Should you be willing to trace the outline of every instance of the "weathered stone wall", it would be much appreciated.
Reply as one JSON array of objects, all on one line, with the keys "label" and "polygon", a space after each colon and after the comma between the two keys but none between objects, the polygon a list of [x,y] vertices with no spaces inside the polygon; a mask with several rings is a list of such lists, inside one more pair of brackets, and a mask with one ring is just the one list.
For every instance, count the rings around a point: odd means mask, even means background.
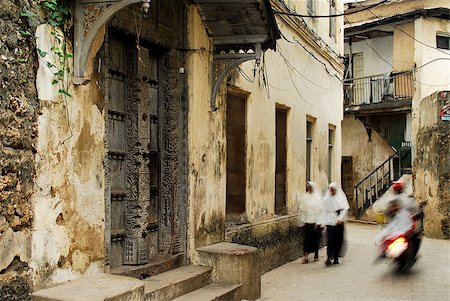
[{"label": "weathered stone wall", "polygon": [[419,202],[428,201],[425,211],[424,229],[426,235],[432,237],[450,239],[450,220],[449,216],[450,198],[450,121],[441,121],[439,115],[441,109],[445,103],[450,103],[450,91],[444,92],[437,92],[423,99],[420,105],[419,116],[415,120],[417,129],[416,146],[416,155],[413,166],[414,188],[414,195]]},{"label": "weathered stone wall", "polygon": [[226,241],[255,247],[259,249],[259,254],[261,261],[261,272],[264,273],[269,271],[288,262],[295,260],[303,255],[303,248],[304,228],[298,226],[298,219],[295,215],[249,225],[239,226],[227,229],[226,234]]},{"label": "weathered stone wall", "polygon": [[19,1],[0,0],[0,7],[0,300],[29,300],[29,295],[31,278],[29,264],[31,249],[31,233],[33,218],[33,212],[30,197],[32,193],[35,172],[34,163],[36,124],[38,101],[36,96],[35,79],[37,60],[33,35],[38,18],[28,18],[19,16],[25,7],[34,13],[36,5],[34,1]]}]

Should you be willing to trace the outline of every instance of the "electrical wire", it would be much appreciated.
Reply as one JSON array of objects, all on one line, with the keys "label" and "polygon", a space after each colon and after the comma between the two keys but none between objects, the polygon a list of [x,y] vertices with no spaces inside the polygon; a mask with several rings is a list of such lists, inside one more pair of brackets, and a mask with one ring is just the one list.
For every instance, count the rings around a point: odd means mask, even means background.
[{"label": "electrical wire", "polygon": [[[398,70],[388,61],[381,56],[378,51],[371,46],[366,40],[367,39],[362,39],[362,40],[371,50],[375,52],[379,58],[390,66],[394,71],[398,72]],[[450,85],[450,84],[440,84],[438,85],[434,84],[430,84],[424,83],[418,80],[413,76],[412,80],[413,79],[416,82],[422,85],[432,87],[444,87]],[[344,17],[350,26],[351,27],[355,27],[352,22],[350,22],[348,18],[345,15]],[[416,72],[417,68],[414,68],[413,71]],[[386,79],[390,78],[394,78],[392,77],[387,77]],[[331,0],[327,0],[328,2]],[[355,3],[359,3],[360,4],[361,3],[357,2]],[[423,67],[423,65],[419,67]],[[429,61],[427,64],[430,63]],[[433,49],[435,49],[434,46]],[[337,9],[336,10],[339,12]]]},{"label": "electrical wire", "polygon": [[296,68],[295,67],[283,54],[280,48],[281,48],[278,44],[277,46],[280,51],[278,51],[279,55],[283,58],[285,64],[289,67],[304,79],[308,82],[317,87],[328,90],[329,89],[334,89],[338,87],[342,86],[343,81],[342,80],[338,78],[338,79],[340,82],[340,84],[335,86],[329,87],[325,87],[318,84],[313,81],[306,76]]},{"label": "electrical wire", "polygon": [[282,33],[281,32],[281,37],[286,41],[290,43],[297,44],[303,48],[310,56],[323,66],[326,72],[330,75],[336,77],[340,82],[344,81],[336,74],[334,74],[330,72],[326,64],[318,58],[317,57],[313,52],[309,50],[297,40],[292,41],[286,38],[286,36]]},{"label": "electrical wire", "polygon": [[308,15],[310,14],[305,15],[292,12],[282,12],[274,10],[273,9],[274,14],[284,15],[291,16],[301,17],[318,18],[332,18],[337,17],[344,16],[361,12],[389,2],[389,0],[382,0],[382,1],[363,8],[363,9],[351,12],[343,12],[345,13],[340,12],[339,14],[327,15]]},{"label": "electrical wire", "polygon": [[[425,46],[430,48],[441,52],[445,54],[450,56],[450,53],[448,53],[440,49],[425,43],[417,39],[416,38],[400,28],[394,25],[388,23],[387,25],[393,27],[393,28],[398,30],[405,34],[411,38],[415,41]],[[370,13],[374,16],[379,19],[382,19],[372,11],[371,10],[372,7],[371,7],[367,9],[369,13]],[[355,1],[355,3],[362,7],[366,7],[363,4],[356,0]],[[347,20],[348,22],[348,19]]]}]

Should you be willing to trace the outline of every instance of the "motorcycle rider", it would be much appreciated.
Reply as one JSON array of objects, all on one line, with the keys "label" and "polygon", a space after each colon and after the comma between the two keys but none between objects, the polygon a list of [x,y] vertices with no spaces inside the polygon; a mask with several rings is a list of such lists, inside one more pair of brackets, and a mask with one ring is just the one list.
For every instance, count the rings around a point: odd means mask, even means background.
[{"label": "motorcycle rider", "polygon": [[394,196],[393,199],[395,199],[399,201],[400,202],[400,206],[405,209],[410,211],[413,215],[416,212],[417,208],[415,199],[409,196],[405,193],[405,183],[401,181],[396,181],[392,184],[394,192]]}]

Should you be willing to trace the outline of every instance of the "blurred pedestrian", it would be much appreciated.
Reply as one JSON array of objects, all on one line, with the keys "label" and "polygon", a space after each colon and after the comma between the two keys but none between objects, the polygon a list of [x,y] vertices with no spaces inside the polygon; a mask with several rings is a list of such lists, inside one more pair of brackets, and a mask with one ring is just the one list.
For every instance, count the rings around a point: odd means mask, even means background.
[{"label": "blurred pedestrian", "polygon": [[323,206],[322,196],[318,187],[314,182],[308,182],[306,186],[306,192],[300,201],[299,208],[301,221],[305,224],[304,229],[304,241],[303,245],[304,257],[302,263],[306,264],[309,261],[308,256],[310,253],[314,253],[314,261],[319,261],[318,252],[322,231],[321,229],[318,220],[320,214]]},{"label": "blurred pedestrian", "polygon": [[331,261],[332,259],[334,264],[339,264],[339,258],[341,255],[344,239],[344,220],[347,214],[349,207],[346,195],[340,187],[335,182],[328,185],[328,189],[324,198],[323,210],[320,216],[320,223],[324,226],[326,226],[327,236],[327,259],[325,263],[328,266],[332,264]]}]

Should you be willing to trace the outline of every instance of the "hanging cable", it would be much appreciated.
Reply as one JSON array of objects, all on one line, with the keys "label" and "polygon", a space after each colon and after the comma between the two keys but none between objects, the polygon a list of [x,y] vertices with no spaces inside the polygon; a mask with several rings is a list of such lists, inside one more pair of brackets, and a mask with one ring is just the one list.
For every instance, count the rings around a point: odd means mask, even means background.
[{"label": "hanging cable", "polygon": [[[394,25],[388,23],[387,25],[392,27],[395,29],[396,29],[405,34],[411,38],[415,41],[425,46],[430,48],[441,52],[445,54],[450,56],[450,53],[444,51],[440,49],[425,43],[417,39],[413,36],[400,28]],[[371,7],[367,9],[369,13],[370,13],[374,16],[379,19],[381,19],[381,18],[369,9],[373,8]],[[355,3],[362,7],[366,7],[363,4],[356,0],[355,1]],[[347,20],[348,22],[348,19]]]},{"label": "hanging cable", "polygon": [[305,15],[292,12],[282,12],[273,10],[274,14],[275,14],[300,17],[317,18],[332,18],[337,17],[344,16],[361,12],[389,2],[389,0],[383,0],[383,1],[376,3],[359,10],[351,12],[346,12],[337,14],[329,15],[308,15],[310,14]]},{"label": "hanging cable", "polygon": [[[375,52],[379,58],[390,66],[394,71],[398,72],[398,70],[387,60],[380,55],[378,51],[373,48],[366,40],[367,39],[362,39],[362,40],[371,50]],[[432,87],[444,87],[450,85],[450,83],[448,84],[440,84],[438,85],[434,84],[430,84],[424,83],[418,80],[414,77],[412,79],[416,82],[422,85]],[[349,25],[351,26],[349,27],[355,27],[352,22],[348,21],[350,20],[345,16],[344,17]],[[414,68],[413,71],[414,73],[416,70],[416,68]],[[393,77],[388,77],[385,79],[391,78]],[[327,0],[328,2],[331,0]]]}]

